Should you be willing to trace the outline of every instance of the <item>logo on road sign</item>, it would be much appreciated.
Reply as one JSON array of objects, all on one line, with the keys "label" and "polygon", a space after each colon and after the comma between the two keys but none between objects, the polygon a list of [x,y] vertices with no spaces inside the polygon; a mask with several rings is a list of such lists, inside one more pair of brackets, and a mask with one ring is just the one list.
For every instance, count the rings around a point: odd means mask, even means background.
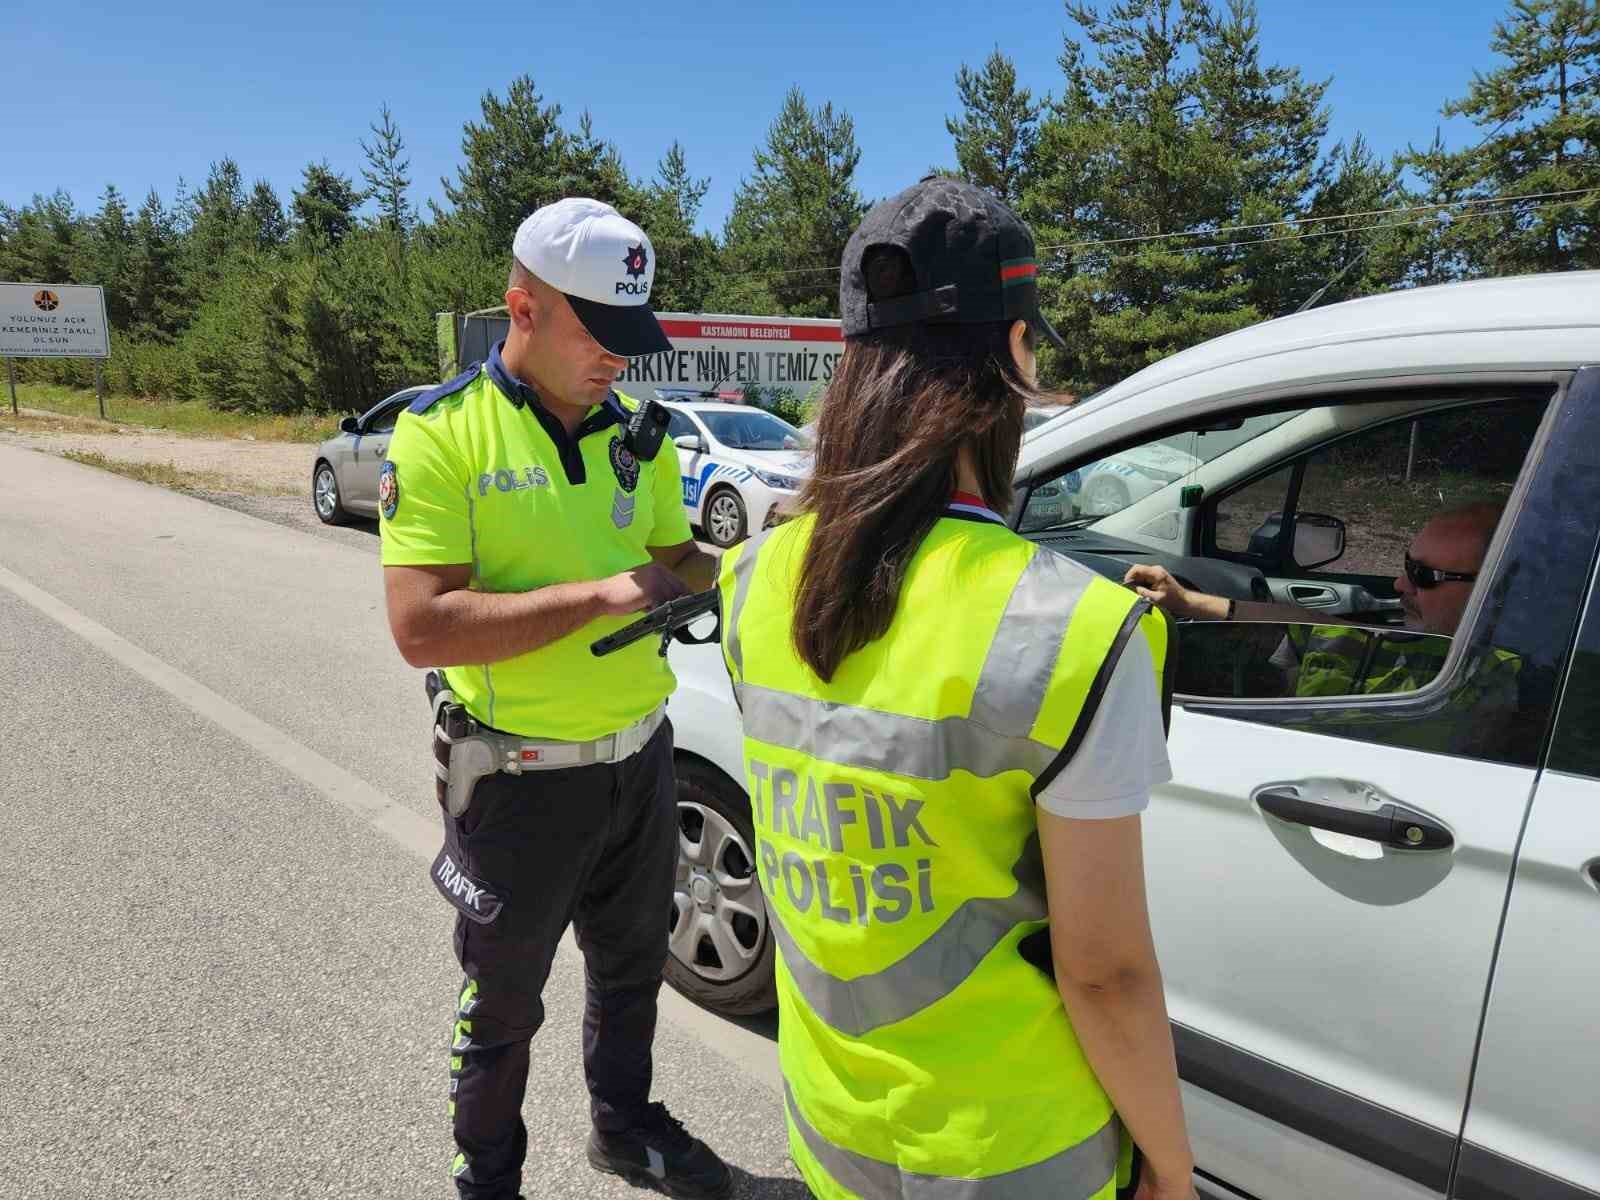
[{"label": "logo on road sign", "polygon": [[48,312],[53,311],[59,306],[59,298],[57,294],[47,289],[36,292],[33,298],[34,305],[42,311]]}]

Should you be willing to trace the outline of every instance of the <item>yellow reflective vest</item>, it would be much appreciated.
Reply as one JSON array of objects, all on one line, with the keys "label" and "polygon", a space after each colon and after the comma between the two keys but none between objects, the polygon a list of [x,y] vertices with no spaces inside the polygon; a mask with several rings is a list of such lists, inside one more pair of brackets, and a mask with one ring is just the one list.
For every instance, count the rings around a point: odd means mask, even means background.
[{"label": "yellow reflective vest", "polygon": [[724,654],[743,715],[745,771],[757,839],[757,865],[778,952],[779,1035],[792,1154],[820,1200],[1030,1200],[1109,1200],[1127,1166],[1126,1146],[1108,1098],[1081,1051],[1053,979],[1021,957],[1018,943],[1046,926],[1046,900],[1034,799],[1080,742],[1125,641],[1142,626],[1160,678],[1168,646],[1165,620],[1132,592],[1014,534],[1001,523],[952,512],[937,523],[911,558],[892,625],[882,637],[844,659],[831,682],[823,683],[795,653],[791,633],[799,573],[814,521],[804,516],[725,555],[721,579]]}]

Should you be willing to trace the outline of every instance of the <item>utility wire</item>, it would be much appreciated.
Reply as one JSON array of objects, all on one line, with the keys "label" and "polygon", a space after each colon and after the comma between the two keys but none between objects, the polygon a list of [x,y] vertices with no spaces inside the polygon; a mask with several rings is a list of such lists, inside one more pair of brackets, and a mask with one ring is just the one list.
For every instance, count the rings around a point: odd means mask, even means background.
[{"label": "utility wire", "polygon": [[[1424,211],[1429,215],[1404,220],[1378,222],[1366,225],[1208,244],[1175,247],[1175,253],[1190,253],[1343,235],[1381,229],[1398,228],[1433,222],[1457,208],[1502,203],[1504,208],[1458,213],[1452,219],[1459,221],[1540,211],[1573,203],[1570,197],[1600,193],[1600,186],[1523,196],[1511,195],[1472,200],[1351,212],[1311,218],[1174,233],[1037,246],[1038,253],[1078,250],[1189,237],[1214,236],[1221,233],[1249,231],[1371,216]],[[831,266],[736,273],[725,278],[761,277],[766,278],[811,274],[838,273],[841,267]],[[1524,207],[1521,202],[1542,197],[1567,197]]]}]

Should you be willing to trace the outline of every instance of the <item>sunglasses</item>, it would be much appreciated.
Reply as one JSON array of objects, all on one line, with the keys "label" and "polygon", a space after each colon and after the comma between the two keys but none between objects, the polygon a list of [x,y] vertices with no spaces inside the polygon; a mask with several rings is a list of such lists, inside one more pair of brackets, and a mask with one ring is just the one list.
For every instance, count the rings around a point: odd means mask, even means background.
[{"label": "sunglasses", "polygon": [[1453,581],[1471,582],[1476,580],[1477,573],[1468,573],[1447,571],[1429,566],[1418,561],[1407,552],[1404,562],[1405,575],[1417,589],[1430,589],[1444,582]]}]

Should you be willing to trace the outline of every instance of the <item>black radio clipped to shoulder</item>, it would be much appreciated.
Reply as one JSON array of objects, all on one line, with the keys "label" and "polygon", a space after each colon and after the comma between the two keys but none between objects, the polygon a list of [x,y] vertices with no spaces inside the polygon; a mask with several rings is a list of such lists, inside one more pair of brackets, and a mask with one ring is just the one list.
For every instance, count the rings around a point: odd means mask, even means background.
[{"label": "black radio clipped to shoulder", "polygon": [[670,420],[670,411],[653,399],[645,399],[629,414],[624,426],[623,444],[640,461],[653,461],[659,451]]}]

